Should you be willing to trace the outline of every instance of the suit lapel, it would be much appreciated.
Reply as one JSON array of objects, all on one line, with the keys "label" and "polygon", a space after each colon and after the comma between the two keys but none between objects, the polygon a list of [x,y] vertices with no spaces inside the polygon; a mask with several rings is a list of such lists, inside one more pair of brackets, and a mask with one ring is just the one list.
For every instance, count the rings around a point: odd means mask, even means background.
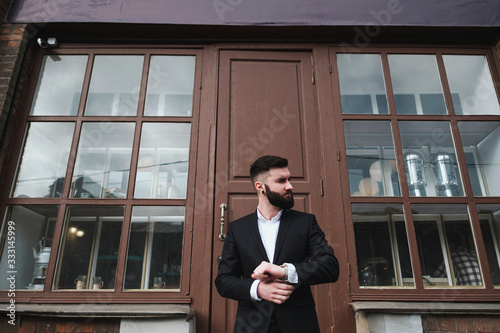
[{"label": "suit lapel", "polygon": [[262,241],[258,227],[257,213],[255,211],[254,213],[250,215],[249,228],[250,226],[250,235],[249,239],[252,239],[255,244],[256,244],[260,254],[264,261],[268,261],[268,259],[266,251]]},{"label": "suit lapel", "polygon": [[292,223],[293,217],[289,210],[284,210],[282,214],[276,243],[274,256],[273,261],[273,263],[277,264],[279,256],[283,247],[284,242],[286,237],[286,235]]}]

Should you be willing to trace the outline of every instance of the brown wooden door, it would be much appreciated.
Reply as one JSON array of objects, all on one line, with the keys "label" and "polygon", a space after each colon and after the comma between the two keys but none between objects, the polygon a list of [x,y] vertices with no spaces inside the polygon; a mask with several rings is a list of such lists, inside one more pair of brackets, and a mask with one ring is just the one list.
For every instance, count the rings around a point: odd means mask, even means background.
[{"label": "brown wooden door", "polygon": [[[313,70],[310,52],[225,51],[221,51],[220,56],[219,88],[218,99],[215,204],[213,246],[213,280],[217,273],[217,258],[222,252],[223,241],[219,240],[221,204],[226,203],[224,234],[227,230],[227,223],[254,211],[257,206],[257,199],[248,175],[249,166],[257,157],[267,154],[274,154],[288,158],[296,201],[295,209],[315,213],[319,223],[323,228],[321,196],[321,184],[318,127],[314,96]],[[237,301],[223,299],[213,287],[211,315],[211,333],[232,332],[235,317]],[[317,308],[323,333],[329,332],[331,320],[327,285],[315,289]]]}]

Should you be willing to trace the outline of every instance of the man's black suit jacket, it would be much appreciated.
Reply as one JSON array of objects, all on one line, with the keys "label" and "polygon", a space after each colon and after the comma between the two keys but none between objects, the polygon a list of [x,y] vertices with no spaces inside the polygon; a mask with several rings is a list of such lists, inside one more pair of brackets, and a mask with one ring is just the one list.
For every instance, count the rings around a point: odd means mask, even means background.
[{"label": "man's black suit jacket", "polygon": [[286,263],[290,263],[294,265],[297,271],[299,282],[289,299],[282,304],[278,305],[264,300],[259,302],[252,301],[250,294],[250,289],[253,282],[251,275],[254,269],[263,261],[269,261],[259,233],[256,211],[229,224],[227,236],[224,244],[215,284],[221,296],[239,301],[234,330],[235,333],[246,332],[267,333],[273,311],[282,332],[287,333],[320,332],[316,313],[314,300],[311,292],[310,285],[333,282],[338,279],[339,271],[339,266],[333,250],[327,243],[324,234],[318,225],[314,215],[291,210],[284,210],[282,215],[277,238],[273,263],[279,265]]}]

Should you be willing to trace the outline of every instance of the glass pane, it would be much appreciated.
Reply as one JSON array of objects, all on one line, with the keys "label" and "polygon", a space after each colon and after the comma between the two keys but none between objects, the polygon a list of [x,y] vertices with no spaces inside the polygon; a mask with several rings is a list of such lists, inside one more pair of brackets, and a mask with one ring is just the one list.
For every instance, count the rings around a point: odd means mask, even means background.
[{"label": "glass pane", "polygon": [[126,266],[126,275],[124,281],[124,289],[157,289],[180,290],[180,284],[184,222],[185,220],[185,208],[181,206],[144,206],[140,207],[133,207],[129,243]]},{"label": "glass pane", "polygon": [[388,109],[385,85],[380,54],[337,54],[337,60],[341,96],[342,110],[343,114],[388,114]]},{"label": "glass pane", "polygon": [[444,121],[401,121],[399,123],[407,181],[409,190],[411,196],[463,196],[463,190],[459,168],[457,162],[454,144],[449,123]]},{"label": "glass pane", "polygon": [[104,55],[95,57],[90,86],[87,101],[85,115],[108,116],[133,116],[137,115],[137,111],[141,80],[143,63],[143,56],[113,56]]},{"label": "glass pane", "polygon": [[484,55],[444,55],[443,58],[447,76],[452,96],[455,113],[459,115],[500,115],[500,108],[498,98],[496,94],[491,74],[489,69],[487,60]]},{"label": "glass pane", "polygon": [[416,204],[412,206],[412,211],[423,279],[424,287],[457,286],[483,286],[482,277],[471,227],[466,205],[436,205]]},{"label": "glass pane", "polygon": [[10,276],[15,275],[15,289],[22,289],[43,290],[49,261],[51,254],[51,249],[54,230],[58,210],[58,206],[40,205],[29,205],[17,206],[8,206],[6,218],[3,224],[3,230],[1,234],[4,241],[0,262],[0,289],[10,289]]},{"label": "glass pane", "polygon": [[84,123],[82,129],[76,162],[71,193],[71,197],[82,198],[125,198],[127,191],[135,124],[131,123]]},{"label": "glass pane", "polygon": [[186,198],[188,170],[190,135],[190,124],[186,123],[144,123],[143,125],[134,197],[139,198]]},{"label": "glass pane", "polygon": [[473,190],[474,196],[500,196],[500,177],[497,176],[500,174],[500,122],[458,122],[459,129],[468,169],[469,175]]},{"label": "glass pane", "polygon": [[61,197],[63,186],[74,129],[74,123],[33,122],[29,124],[29,128],[26,136],[24,149],[19,164],[17,177],[13,192],[13,197]]},{"label": "glass pane", "polygon": [[124,208],[116,206],[86,206],[74,206],[68,208],[65,220],[61,244],[61,250],[58,262],[57,274],[54,282],[55,289],[114,289],[117,263],[123,219]]},{"label": "glass pane", "polygon": [[56,55],[44,56],[43,60],[33,102],[30,113],[32,115],[42,115],[47,116],[51,115],[68,116],[72,116],[77,114],[86,67],[88,57],[81,55],[77,56],[67,55],[62,56]]},{"label": "glass pane", "polygon": [[350,192],[351,196],[400,196],[400,189],[393,140],[390,122],[386,121],[345,121],[344,125]]},{"label": "glass pane", "polygon": [[414,281],[410,257],[403,211],[401,205],[367,204],[352,204],[352,213],[354,226],[359,283],[361,287],[376,286],[414,286]]},{"label": "glass pane", "polygon": [[500,204],[479,204],[477,208],[484,243],[486,250],[490,270],[493,283],[495,286],[500,287]]},{"label": "glass pane", "polygon": [[144,115],[149,116],[192,116],[192,105],[195,70],[195,56],[152,56],[149,72]]},{"label": "glass pane", "polygon": [[414,114],[437,115],[443,115],[447,113],[446,107],[436,60],[435,55],[393,55],[388,56],[389,63],[394,96],[397,114]]}]

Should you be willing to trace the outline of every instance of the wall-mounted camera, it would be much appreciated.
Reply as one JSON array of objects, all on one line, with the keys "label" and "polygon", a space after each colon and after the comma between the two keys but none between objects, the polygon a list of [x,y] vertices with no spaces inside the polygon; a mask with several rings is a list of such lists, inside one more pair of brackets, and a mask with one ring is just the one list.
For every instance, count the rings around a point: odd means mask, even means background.
[{"label": "wall-mounted camera", "polygon": [[38,38],[37,41],[40,47],[45,48],[57,47],[57,39],[55,38]]}]

